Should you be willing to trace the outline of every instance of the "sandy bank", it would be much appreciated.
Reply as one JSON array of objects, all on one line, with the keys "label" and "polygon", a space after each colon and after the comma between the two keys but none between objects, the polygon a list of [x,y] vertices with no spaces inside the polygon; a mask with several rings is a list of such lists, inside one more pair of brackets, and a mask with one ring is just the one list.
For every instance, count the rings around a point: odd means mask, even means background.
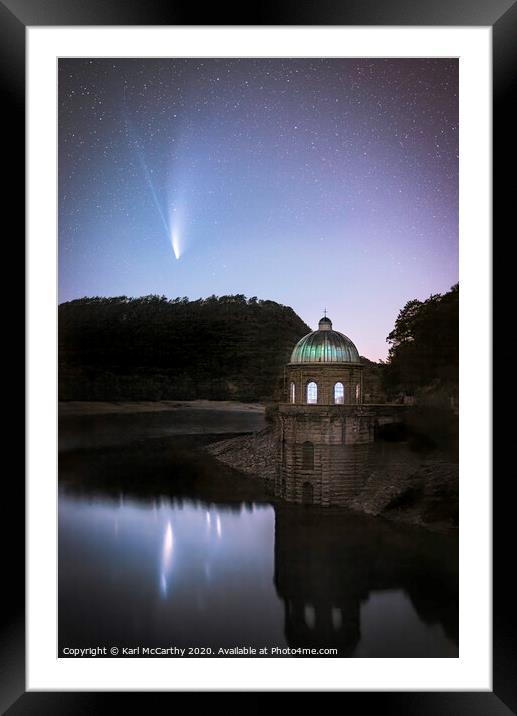
[{"label": "sandy bank", "polygon": [[244,403],[233,401],[196,400],[190,401],[168,401],[125,401],[115,402],[93,401],[63,401],[59,403],[59,415],[64,416],[118,414],[131,414],[176,411],[188,409],[203,410],[214,410],[226,412],[239,412],[264,413],[264,405],[257,403]]}]

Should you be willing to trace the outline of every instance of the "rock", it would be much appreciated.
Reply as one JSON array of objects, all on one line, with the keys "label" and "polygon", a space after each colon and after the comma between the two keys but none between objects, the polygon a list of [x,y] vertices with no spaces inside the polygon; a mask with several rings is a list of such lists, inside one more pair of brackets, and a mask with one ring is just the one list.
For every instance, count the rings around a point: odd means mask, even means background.
[{"label": "rock", "polygon": [[205,450],[218,460],[249,476],[262,479],[267,484],[273,485],[276,477],[276,469],[278,432],[269,426],[264,429],[255,433],[215,442],[206,446]]},{"label": "rock", "polygon": [[[454,528],[458,526],[458,464],[450,457],[437,451],[424,454],[415,453],[405,443],[392,444],[379,444],[365,465],[365,479],[360,489],[350,503],[349,507],[357,511],[398,521],[436,528]],[[275,426],[269,426],[258,432],[212,443],[204,448],[215,458],[250,477],[263,480],[266,487],[273,490],[276,476],[279,434]]]}]

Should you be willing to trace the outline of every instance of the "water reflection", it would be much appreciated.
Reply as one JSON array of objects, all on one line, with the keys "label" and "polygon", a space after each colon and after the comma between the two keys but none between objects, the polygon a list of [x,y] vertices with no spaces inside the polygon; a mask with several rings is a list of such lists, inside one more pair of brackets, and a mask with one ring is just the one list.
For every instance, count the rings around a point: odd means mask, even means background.
[{"label": "water reflection", "polygon": [[[275,586],[285,605],[285,633],[289,645],[303,647],[338,647],[342,656],[457,656],[458,585],[456,541],[449,536],[393,525],[378,519],[324,509],[279,505],[275,510]],[[391,603],[383,602],[377,595],[390,593]],[[376,626],[372,638],[372,623]]]},{"label": "water reflection", "polygon": [[168,584],[172,567],[173,545],[173,535],[171,521],[168,519],[165,531],[163,541],[160,569],[160,588],[162,596],[166,597],[168,589]]},{"label": "water reflection", "polygon": [[96,448],[109,445],[126,445],[137,439],[150,439],[159,437],[179,435],[196,435],[234,433],[257,431],[265,427],[264,413],[260,410],[233,408],[198,408],[192,407],[179,410],[166,410],[138,413],[129,413],[119,412],[103,414],[62,414],[62,405],[59,417],[59,450],[67,450],[87,448]]},{"label": "water reflection", "polygon": [[160,496],[143,499],[120,493],[114,499],[103,493],[90,494],[84,487],[79,491],[62,490],[60,497],[59,564],[59,644],[88,647],[94,643],[159,646],[336,646],[340,656],[457,656],[457,576],[456,543],[451,537],[387,524],[380,520],[292,505],[243,504],[228,505]]}]

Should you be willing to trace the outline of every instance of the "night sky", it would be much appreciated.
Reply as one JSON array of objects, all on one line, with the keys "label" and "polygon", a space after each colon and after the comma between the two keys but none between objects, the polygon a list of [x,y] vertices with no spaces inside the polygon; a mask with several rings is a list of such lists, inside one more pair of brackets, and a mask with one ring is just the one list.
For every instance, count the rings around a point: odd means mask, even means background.
[{"label": "night sky", "polygon": [[387,356],[386,338],[400,309],[409,300],[448,290],[458,279],[458,62],[453,59],[123,59],[59,60],[59,302],[86,296],[136,296],[154,294],[194,298],[241,293],[290,305],[314,330],[325,307],[335,327],[353,339],[361,353],[374,361]]}]

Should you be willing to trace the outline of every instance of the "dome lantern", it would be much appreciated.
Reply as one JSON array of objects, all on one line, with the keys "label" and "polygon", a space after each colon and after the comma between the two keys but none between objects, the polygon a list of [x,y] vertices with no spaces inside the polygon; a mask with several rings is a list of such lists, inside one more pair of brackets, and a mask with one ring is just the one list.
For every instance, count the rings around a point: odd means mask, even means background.
[{"label": "dome lantern", "polygon": [[326,315],[320,319],[318,326],[319,330],[332,330],[332,322]]},{"label": "dome lantern", "polygon": [[353,342],[348,337],[332,328],[332,322],[326,315],[320,319],[317,330],[306,335],[297,343],[291,355],[290,364],[305,363],[328,363],[337,364],[345,363],[360,364],[359,352]]}]

